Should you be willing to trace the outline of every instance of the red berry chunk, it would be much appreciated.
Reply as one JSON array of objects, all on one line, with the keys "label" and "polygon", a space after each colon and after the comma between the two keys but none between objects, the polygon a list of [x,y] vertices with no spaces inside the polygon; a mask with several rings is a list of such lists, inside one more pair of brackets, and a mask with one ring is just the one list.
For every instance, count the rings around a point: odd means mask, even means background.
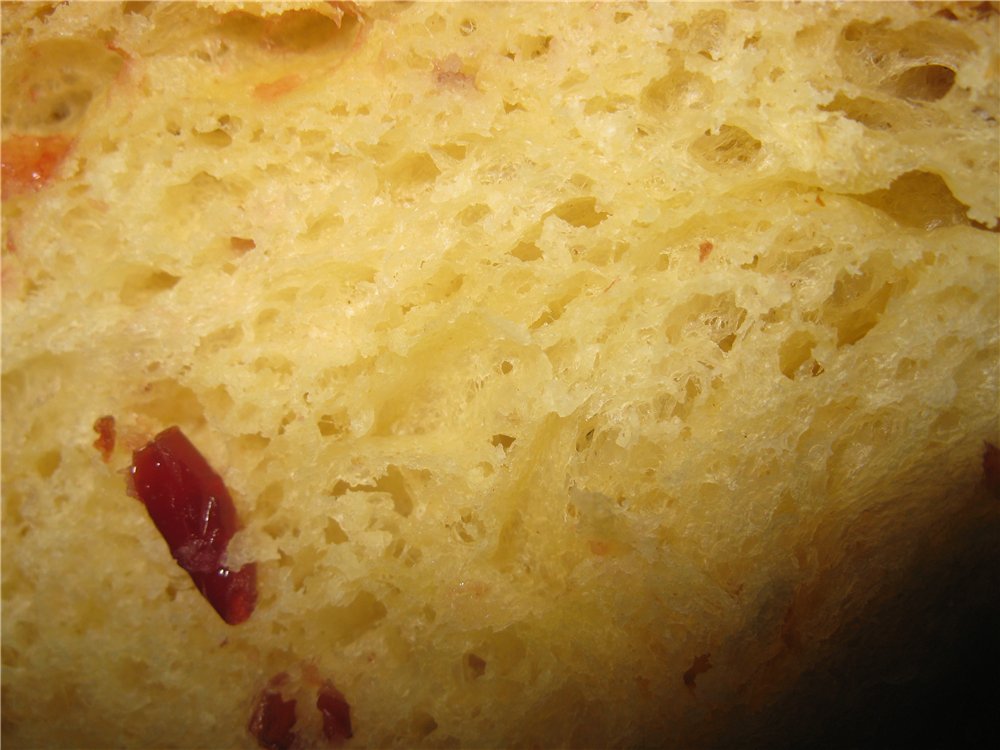
[{"label": "red berry chunk", "polygon": [[222,564],[222,560],[229,542],[239,526],[234,504],[222,480],[178,427],[174,426],[160,433],[147,445],[134,453],[130,476],[132,493],[144,503],[151,518],[168,545],[175,560],[190,575],[196,586],[226,623],[234,625],[245,621],[253,611],[256,603],[256,564],[249,564],[234,572]]},{"label": "red berry chunk", "polygon": [[248,727],[249,732],[254,736],[260,747],[269,750],[288,750],[294,742],[296,736],[292,729],[296,722],[296,700],[284,701],[279,693],[265,690],[259,697],[252,713]]},{"label": "red berry chunk", "polygon": [[93,429],[98,435],[97,439],[93,442],[93,446],[101,453],[103,460],[107,463],[110,459],[114,450],[116,438],[116,428],[114,416],[109,415],[98,418],[93,425]]},{"label": "red berry chunk", "polygon": [[338,745],[353,736],[350,715],[350,708],[342,693],[335,688],[331,682],[325,682],[319,690],[316,705],[323,717],[323,731],[326,738],[334,745]]},{"label": "red berry chunk", "polygon": [[4,199],[38,189],[50,181],[68,153],[72,144],[68,138],[60,135],[51,136],[15,136],[3,141],[0,147],[0,173],[2,173],[2,195]]}]

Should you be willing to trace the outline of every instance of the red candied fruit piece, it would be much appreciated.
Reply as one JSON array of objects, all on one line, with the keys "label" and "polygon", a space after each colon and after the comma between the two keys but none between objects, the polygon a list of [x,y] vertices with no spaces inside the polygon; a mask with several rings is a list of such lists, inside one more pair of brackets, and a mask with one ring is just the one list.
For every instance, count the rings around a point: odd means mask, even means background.
[{"label": "red candied fruit piece", "polygon": [[350,715],[350,707],[342,693],[333,686],[332,682],[327,681],[319,688],[316,706],[323,716],[323,732],[328,741],[335,746],[340,744],[353,736]]},{"label": "red candied fruit piece", "polygon": [[101,453],[103,461],[107,463],[110,459],[114,450],[116,439],[116,424],[113,416],[107,415],[97,419],[93,425],[93,429],[98,435],[97,439],[93,442],[93,446]]},{"label": "red candied fruit piece", "polygon": [[698,676],[705,673],[710,670],[713,666],[710,661],[710,654],[706,653],[695,657],[692,666],[683,675],[683,680],[686,686],[692,691],[696,689],[696,680]]},{"label": "red candied fruit piece", "polygon": [[15,136],[4,140],[0,146],[0,193],[4,199],[39,189],[51,179],[70,150],[72,141],[64,136]]},{"label": "red candied fruit piece", "polygon": [[284,96],[299,87],[303,82],[302,78],[298,73],[293,73],[269,82],[259,84],[254,87],[253,94],[259,99],[265,101],[272,101]]},{"label": "red candied fruit piece", "polygon": [[259,746],[268,750],[289,750],[294,742],[296,735],[292,730],[296,722],[296,703],[295,699],[284,701],[279,693],[268,690],[261,693],[251,715],[248,730],[257,741]]},{"label": "red candied fruit piece", "polygon": [[175,560],[191,577],[196,586],[226,623],[233,625],[243,622],[253,613],[256,602],[256,565],[252,563],[234,571],[223,565],[222,560],[229,542],[239,527],[235,507],[223,481],[178,427],[174,426],[160,433],[148,444],[134,453],[130,474],[130,492],[144,503],[151,518],[168,545]]}]

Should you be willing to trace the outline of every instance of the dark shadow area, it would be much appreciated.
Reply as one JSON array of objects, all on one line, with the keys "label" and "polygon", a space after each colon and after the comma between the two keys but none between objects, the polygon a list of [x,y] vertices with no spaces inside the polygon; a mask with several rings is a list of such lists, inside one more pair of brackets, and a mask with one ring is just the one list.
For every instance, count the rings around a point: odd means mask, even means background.
[{"label": "dark shadow area", "polygon": [[861,615],[848,622],[822,647],[823,655],[799,680],[795,688],[761,715],[747,717],[743,730],[737,729],[719,747],[822,750],[883,750],[896,747],[959,750],[967,748],[1000,747],[1000,500],[985,497],[986,504],[949,529],[928,531],[927,552],[893,582],[887,595],[866,607]]}]

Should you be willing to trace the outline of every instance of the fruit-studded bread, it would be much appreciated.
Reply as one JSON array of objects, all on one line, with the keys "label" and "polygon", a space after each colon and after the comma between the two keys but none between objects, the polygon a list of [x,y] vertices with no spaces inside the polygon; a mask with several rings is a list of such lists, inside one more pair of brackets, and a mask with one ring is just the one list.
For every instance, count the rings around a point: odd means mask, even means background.
[{"label": "fruit-studded bread", "polygon": [[[3,560],[3,743],[12,747],[675,747],[769,745],[939,666],[929,645],[994,590],[999,528],[998,469],[998,19],[994,4],[554,3],[550,4],[154,3],[3,4],[3,19]],[[225,484],[236,520],[207,548],[164,541],[136,457],[154,456],[175,425]],[[216,613],[205,580],[255,570],[256,599]],[[226,510],[217,492],[190,517]]]}]

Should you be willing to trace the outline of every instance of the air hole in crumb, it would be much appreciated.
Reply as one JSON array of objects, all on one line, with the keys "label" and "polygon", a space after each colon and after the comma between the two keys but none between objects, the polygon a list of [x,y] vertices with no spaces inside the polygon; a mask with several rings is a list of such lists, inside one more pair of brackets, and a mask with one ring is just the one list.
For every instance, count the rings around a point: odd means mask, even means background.
[{"label": "air hole in crumb", "polygon": [[387,168],[383,173],[383,177],[392,193],[398,196],[417,191],[433,183],[441,173],[430,154],[426,153],[411,153],[399,159]]},{"label": "air hole in crumb", "polygon": [[343,606],[328,605],[320,608],[315,612],[314,622],[318,625],[318,630],[335,643],[344,644],[352,642],[374,628],[378,622],[386,616],[387,610],[384,604],[369,591],[361,591],[351,602]]},{"label": "air hole in crumb", "polygon": [[233,251],[239,255],[242,255],[256,248],[255,239],[232,236],[230,239],[230,246]]},{"label": "air hole in crumb", "polygon": [[576,444],[576,452],[584,452],[590,447],[593,442],[595,434],[595,428],[591,427],[588,429],[582,430],[577,439]]},{"label": "air hole in crumb", "polygon": [[[702,74],[689,72],[679,65],[666,75],[651,82],[640,93],[640,103],[644,109],[654,115],[667,115],[679,110],[700,109],[710,100],[712,84],[710,80]],[[649,135],[639,127],[637,135]]]},{"label": "air hole in crumb", "polygon": [[967,223],[967,206],[957,200],[940,175],[921,171],[911,171],[895,179],[887,189],[874,191],[866,194],[853,196],[858,200],[884,212],[901,225],[928,230]]},{"label": "air hole in crumb", "polygon": [[547,53],[550,47],[553,37],[550,35],[521,35],[517,38],[518,52],[518,57],[525,59],[536,59]]},{"label": "air hole in crumb", "polygon": [[341,544],[348,541],[348,537],[339,523],[334,518],[329,518],[323,533],[327,544]]},{"label": "air hole in crumb", "polygon": [[698,378],[691,377],[685,382],[683,400],[675,404],[670,413],[670,418],[676,418],[683,422],[687,420],[691,413],[702,391],[701,384]]},{"label": "air hole in crumb", "polygon": [[500,363],[500,369],[502,374],[509,374],[513,369],[513,364],[506,360]]},{"label": "air hole in crumb", "polygon": [[480,520],[474,510],[470,509],[466,509],[461,512],[458,523],[450,524],[457,535],[463,542],[470,543],[474,542],[484,536],[486,532],[485,524]]},{"label": "air hole in crumb", "polygon": [[156,424],[169,424],[192,425],[204,424],[204,409],[202,403],[194,391],[172,378],[167,378],[150,382],[143,387],[139,403],[133,402],[132,411],[150,418]]},{"label": "air hole in crumb", "polygon": [[447,143],[437,145],[436,148],[450,157],[457,160],[461,160],[465,158],[467,153],[467,147],[465,144],[457,143]]},{"label": "air hole in crumb", "polygon": [[395,466],[389,465],[386,475],[376,481],[375,490],[383,492],[387,492],[392,498],[396,512],[405,517],[409,516],[413,508],[413,501],[403,476],[399,469]]},{"label": "air hole in crumb", "polygon": [[722,125],[716,134],[709,131],[692,143],[690,150],[692,156],[704,166],[712,170],[745,168],[751,166],[757,159],[762,149],[762,143],[740,127],[728,125]]},{"label": "air hole in crumb", "polygon": [[234,10],[222,15],[219,32],[230,43],[252,43],[261,48],[278,52],[304,53],[325,48],[329,45],[335,45],[342,50],[348,50],[357,36],[359,29],[358,18],[352,13],[344,13],[338,20],[317,10],[302,9],[298,10],[288,10],[279,14],[262,17],[240,10]]},{"label": "air hole in crumb", "polygon": [[458,220],[465,226],[473,225],[491,213],[489,206],[482,204],[472,204],[463,209],[457,216]]},{"label": "air hole in crumb", "polygon": [[[846,118],[857,122],[872,130],[891,130],[894,126],[894,122],[898,119],[905,122],[907,113],[896,111],[893,107],[892,103],[879,101],[865,97],[850,98],[839,92],[830,103],[819,107],[821,111],[841,112]],[[905,107],[906,105],[896,102],[895,107]]]},{"label": "air hole in crumb", "polygon": [[340,478],[327,493],[333,497],[340,497],[346,494],[352,487],[349,483],[341,479]]},{"label": "air hole in crumb", "polygon": [[727,36],[726,32],[728,19],[728,13],[722,9],[699,11],[692,20],[690,33],[692,45],[698,47],[698,54],[712,61],[719,61],[722,57]]},{"label": "air hole in crumb", "polygon": [[61,462],[61,452],[58,450],[51,450],[41,455],[36,462],[36,470],[40,477],[47,479],[51,477],[58,468]]},{"label": "air hole in crumb", "polygon": [[412,567],[419,563],[422,558],[422,553],[419,549],[412,547],[407,547],[406,553],[402,558],[403,564],[408,567]]},{"label": "air hole in crumb", "polygon": [[279,435],[285,434],[286,428],[297,419],[297,415],[293,411],[288,411],[282,418],[279,424],[277,431]]},{"label": "air hole in crumb", "polygon": [[918,101],[936,101],[945,97],[954,85],[956,73],[950,68],[942,65],[931,64],[912,67],[887,82],[886,87],[893,95],[909,100]]},{"label": "air hole in crumb", "polygon": [[494,434],[491,439],[491,444],[495,447],[501,445],[505,453],[508,452],[513,443],[515,442],[516,438],[503,434]]},{"label": "air hole in crumb", "polygon": [[343,416],[338,416],[327,414],[323,414],[317,422],[317,427],[322,437],[329,437],[344,434],[347,430],[347,424],[350,422]]},{"label": "air hole in crumb", "polygon": [[536,330],[552,323],[557,319],[550,310],[546,309],[529,325],[529,330]]},{"label": "air hole in crumb", "polygon": [[841,347],[855,344],[867,335],[878,322],[894,292],[893,283],[887,282],[878,285],[873,263],[866,263],[857,274],[847,270],[842,271],[835,282],[833,292],[824,302],[821,310],[820,319],[822,323],[834,327],[837,331],[837,346]]},{"label": "air hole in crumb", "polygon": [[729,340],[730,336],[738,333],[746,318],[747,313],[746,309],[736,304],[735,295],[731,292],[711,296],[702,294],[695,294],[687,301],[677,306],[667,318],[665,325],[665,334],[672,345],[690,337],[707,335],[723,351],[730,350],[736,339]]},{"label": "air hole in crumb", "polygon": [[133,274],[122,286],[119,295],[121,302],[128,306],[139,306],[159,294],[170,290],[180,281],[180,277],[160,270],[150,270]]},{"label": "air hole in crumb", "polygon": [[258,496],[254,505],[255,513],[264,518],[274,515],[281,505],[284,497],[283,485],[279,482],[275,482],[268,485]]},{"label": "air hole in crumb", "polygon": [[716,342],[721,351],[726,353],[730,352],[735,342],[737,337],[735,333],[733,333],[723,337]]},{"label": "air hole in crumb", "polygon": [[897,365],[894,377],[899,380],[909,380],[913,379],[920,369],[920,365],[917,361],[907,357],[903,357]]},{"label": "air hole in crumb", "polygon": [[424,739],[437,729],[438,725],[434,718],[429,713],[419,710],[414,712],[412,720],[413,731],[416,739],[420,741]]},{"label": "air hole in crumb", "polygon": [[274,308],[267,308],[259,312],[253,323],[254,327],[260,330],[264,330],[271,326],[278,318],[279,311]]},{"label": "air hole in crumb", "polygon": [[407,547],[405,539],[397,538],[386,548],[387,555],[393,558],[399,559]]},{"label": "air hole in crumb", "polygon": [[779,368],[783,375],[789,379],[794,380],[803,374],[803,367],[812,356],[812,352],[816,342],[812,335],[803,331],[798,331],[791,334],[781,345],[779,349]]},{"label": "air hole in crumb", "polygon": [[285,376],[290,376],[294,370],[294,365],[290,360],[279,354],[259,356],[250,363],[250,367],[251,371],[261,373],[268,371],[275,374]]},{"label": "air hole in crumb", "polygon": [[234,439],[231,449],[233,453],[246,457],[260,456],[265,452],[270,444],[270,438],[258,433],[250,433],[240,435]]},{"label": "air hole in crumb", "polygon": [[949,441],[960,439],[960,429],[963,423],[962,416],[956,409],[950,409],[943,412],[936,417],[930,426],[929,430],[931,435],[937,439]]},{"label": "air hole in crumb", "polygon": [[471,679],[477,679],[485,674],[486,666],[486,661],[482,658],[474,653],[470,652],[465,655],[464,660],[464,664],[466,675]]},{"label": "air hole in crumb", "polygon": [[534,241],[521,240],[514,248],[509,251],[509,254],[522,261],[528,262],[537,260],[541,258],[543,254],[541,250]]},{"label": "air hole in crumb", "polygon": [[554,215],[573,226],[591,228],[603,222],[610,214],[596,210],[596,198],[590,197],[582,197],[561,203],[550,210],[546,215]]},{"label": "air hole in crumb", "polygon": [[[490,634],[468,654],[475,654],[483,662],[484,674],[488,664],[490,673],[503,677],[516,670],[527,654],[527,648],[515,625]],[[466,669],[470,669],[467,663]]]},{"label": "air hole in crumb", "polygon": [[400,469],[394,465],[389,465],[384,475],[375,480],[374,484],[369,483],[351,484],[341,479],[337,481],[329,491],[330,496],[338,497],[345,495],[348,491],[363,492],[379,492],[388,494],[392,499],[395,511],[405,517],[409,516],[413,508],[413,500],[405,479]]},{"label": "air hole in crumb", "polygon": [[192,131],[192,141],[214,148],[223,148],[231,145],[233,139],[231,135],[221,128],[217,128],[208,132]]}]

